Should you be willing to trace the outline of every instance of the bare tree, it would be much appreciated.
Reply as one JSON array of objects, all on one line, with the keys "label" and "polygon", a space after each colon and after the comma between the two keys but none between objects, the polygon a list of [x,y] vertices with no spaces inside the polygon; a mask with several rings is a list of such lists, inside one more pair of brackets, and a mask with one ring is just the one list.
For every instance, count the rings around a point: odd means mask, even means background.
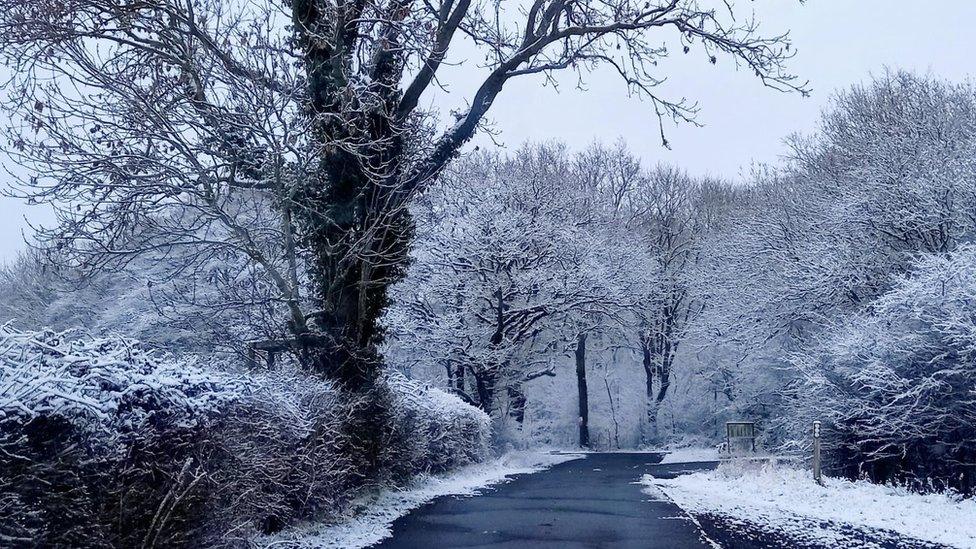
[{"label": "bare tree", "polygon": [[640,310],[639,333],[641,360],[646,376],[647,420],[642,442],[649,443],[658,437],[657,420],[658,412],[670,389],[675,358],[691,322],[702,309],[703,301],[694,281],[694,273],[700,254],[705,225],[700,184],[679,169],[658,166],[644,177],[636,187],[631,198],[630,223],[659,265],[658,285],[648,297]]},{"label": "bare tree", "polygon": [[214,2],[63,2],[5,3],[0,21],[0,41],[5,61],[15,73],[6,86],[5,106],[11,117],[8,155],[30,169],[17,191],[31,200],[52,203],[59,221],[57,228],[39,229],[46,253],[63,274],[119,270],[137,257],[150,256],[158,267],[159,278],[235,279],[252,270],[269,298],[283,307],[293,330],[307,330],[301,290],[302,271],[294,240],[292,189],[319,157],[318,146],[310,138],[312,121],[303,115],[304,86],[289,50],[290,37],[280,29],[283,18],[272,6]]},{"label": "bare tree", "polygon": [[[191,245],[205,256],[215,249],[231,250],[260,265],[289,311],[289,331],[324,348],[312,357],[319,368],[353,385],[370,382],[377,367],[377,319],[387,300],[386,289],[399,278],[413,227],[406,204],[471,138],[508,80],[538,74],[552,82],[557,71],[587,72],[604,64],[619,74],[628,89],[648,99],[659,116],[691,121],[695,106],[656,95],[655,86],[663,80],[655,65],[674,48],[699,51],[713,64],[722,53],[775,89],[803,90],[782,64],[792,55],[786,35],[762,37],[754,20],[736,16],[730,2],[713,7],[696,0],[586,2],[569,0],[537,0],[522,6],[454,0],[432,3],[403,0],[294,0],[289,3],[204,0],[34,2],[0,1],[0,46],[15,75],[8,107],[21,120],[10,136],[20,159],[36,168],[28,183],[33,198],[70,206],[54,238],[68,256],[96,266],[139,252]],[[455,46],[466,39],[484,52],[486,77],[455,122],[438,135],[419,105]],[[250,227],[240,219],[246,202],[266,195],[275,215],[273,224]],[[309,252],[314,284],[309,296],[302,295],[296,243]],[[311,297],[315,312],[302,307],[304,297]],[[160,215],[178,204],[181,214]]]}]

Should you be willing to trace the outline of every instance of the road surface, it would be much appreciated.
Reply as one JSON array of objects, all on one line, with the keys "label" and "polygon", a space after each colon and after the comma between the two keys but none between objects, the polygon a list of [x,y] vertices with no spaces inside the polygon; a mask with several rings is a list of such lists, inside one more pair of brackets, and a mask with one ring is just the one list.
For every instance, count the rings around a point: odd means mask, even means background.
[{"label": "road surface", "polygon": [[711,547],[695,522],[674,503],[656,500],[644,493],[636,482],[645,473],[661,477],[692,469],[712,468],[715,464],[658,465],[664,454],[640,453],[618,453],[614,454],[590,454],[584,459],[569,461],[535,474],[518,476],[512,481],[487,490],[479,497],[442,497],[418,509],[393,523],[393,536],[377,546],[385,549],[508,548],[658,548],[677,549]]}]

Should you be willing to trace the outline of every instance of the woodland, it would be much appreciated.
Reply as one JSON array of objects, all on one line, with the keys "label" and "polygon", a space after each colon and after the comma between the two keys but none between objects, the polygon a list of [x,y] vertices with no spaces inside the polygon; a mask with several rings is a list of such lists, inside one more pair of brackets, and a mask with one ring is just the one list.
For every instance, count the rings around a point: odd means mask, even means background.
[{"label": "woodland", "polygon": [[[361,492],[485,460],[519,448],[648,449],[719,444],[728,420],[756,421],[764,450],[805,454],[813,420],[824,422],[825,466],[836,475],[972,493],[976,451],[976,246],[976,92],[970,84],[893,70],[835,94],[814,132],[784,137],[789,154],[779,163],[756,166],[745,183],[689,175],[688,167],[648,162],[622,140],[574,149],[558,140],[476,149],[468,144],[485,127],[493,102],[510,80],[611,74],[655,114],[662,147],[671,122],[695,124],[694,101],[660,95],[658,59],[681,56],[707,70],[747,70],[774,93],[807,93],[807,84],[787,70],[794,52],[788,35],[767,35],[748,11],[729,2],[601,0],[476,1],[350,0],[0,0],[0,57],[11,76],[3,87],[4,153],[27,175],[7,177],[7,193],[53,209],[58,223],[37,228],[30,247],[0,271],[0,545],[141,546],[240,546],[303,521],[334,519]],[[446,85],[437,75],[460,51],[475,52],[484,77],[462,110],[449,112],[421,99]]]}]

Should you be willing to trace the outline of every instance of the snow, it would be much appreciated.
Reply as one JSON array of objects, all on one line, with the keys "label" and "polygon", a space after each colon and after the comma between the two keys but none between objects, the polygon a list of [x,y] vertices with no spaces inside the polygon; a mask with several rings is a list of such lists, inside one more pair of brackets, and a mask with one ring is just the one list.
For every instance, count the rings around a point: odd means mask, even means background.
[{"label": "snow", "polygon": [[438,473],[451,470],[457,467],[486,460],[490,455],[491,420],[488,415],[476,407],[466,404],[457,396],[409,379],[399,372],[389,370],[384,376],[384,383],[391,391],[391,411],[395,417],[402,418],[400,430],[403,447],[397,454],[397,461],[402,464],[412,464],[409,470]]},{"label": "snow", "polygon": [[669,450],[665,450],[667,453],[660,464],[684,463],[707,462],[718,461],[720,460],[717,448],[706,448],[688,447],[686,448],[680,448]]},{"label": "snow", "polygon": [[[824,522],[893,532],[898,535],[928,542],[963,548],[976,548],[976,500],[962,498],[952,493],[922,494],[910,492],[906,488],[824,477],[825,486],[816,485],[809,472],[773,463],[763,465],[723,464],[714,471],[693,473],[672,479],[663,479],[645,475],[641,481],[647,494],[658,497],[662,492],[689,513],[709,513],[746,521],[805,540],[814,536],[818,542],[828,546],[841,546],[840,534],[829,527],[822,527]],[[880,536],[886,536],[885,532],[871,531]]]},{"label": "snow", "polygon": [[58,415],[90,428],[103,438],[151,425],[163,414],[171,414],[190,425],[218,412],[224,404],[239,397],[244,390],[243,384],[222,374],[200,368],[195,360],[187,357],[181,358],[144,349],[134,340],[115,336],[97,338],[74,332],[34,331],[18,331],[8,325],[0,325],[0,420],[26,421],[37,416]]},{"label": "snow", "polygon": [[462,467],[450,473],[434,476],[421,476],[413,480],[409,486],[395,490],[385,490],[362,497],[349,506],[356,514],[337,524],[311,524],[295,528],[263,540],[258,540],[258,544],[266,547],[358,549],[376,544],[392,534],[392,523],[422,505],[442,496],[475,496],[490,486],[509,481],[513,475],[535,473],[560,463],[583,458],[584,454],[529,451],[517,451],[507,453],[494,460]]}]

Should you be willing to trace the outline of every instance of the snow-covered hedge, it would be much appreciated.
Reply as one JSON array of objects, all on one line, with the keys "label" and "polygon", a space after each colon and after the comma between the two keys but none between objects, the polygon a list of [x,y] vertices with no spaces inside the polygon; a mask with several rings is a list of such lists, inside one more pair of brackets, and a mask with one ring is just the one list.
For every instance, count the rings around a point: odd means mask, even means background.
[{"label": "snow-covered hedge", "polygon": [[867,474],[876,480],[896,478],[915,481],[924,486],[945,484],[971,492],[976,485],[976,391],[976,247],[966,245],[950,255],[933,255],[921,260],[911,274],[896,284],[894,289],[874,302],[869,313],[856,315],[834,330],[816,351],[794,355],[793,363],[800,375],[800,383],[794,390],[797,435],[806,439],[810,422],[816,418],[827,422],[827,446],[834,463],[852,476]]},{"label": "snow-covered hedge", "polygon": [[418,471],[427,472],[442,471],[477,461],[488,454],[491,441],[491,420],[483,411],[467,404],[456,396],[408,379],[398,372],[389,372],[384,379],[384,384],[390,389],[393,415],[399,419],[394,424],[394,438],[405,442],[392,457],[406,465],[411,474]]},{"label": "snow-covered hedge", "polygon": [[[369,395],[348,395],[327,381],[290,369],[257,375],[223,373],[189,359],[148,352],[133,341],[119,338],[95,338],[48,332],[24,333],[0,326],[0,545],[129,546],[242,545],[257,532],[271,532],[302,519],[325,518],[338,511],[365,484],[431,471],[435,472],[484,458],[488,445],[488,421],[484,414],[439,391],[426,389],[391,373]],[[377,427],[384,431],[383,457],[362,460],[363,449],[355,436],[356,409],[381,410]]]},{"label": "snow-covered hedge", "polygon": [[242,395],[243,385],[229,377],[199,369],[189,360],[157,357],[141,349],[132,340],[99,338],[70,339],[66,334],[51,332],[24,333],[0,326],[0,421],[28,422],[38,417],[61,416],[89,435],[88,442],[116,448],[133,441],[125,439],[146,430],[164,418],[177,417],[184,427],[192,428]]}]

